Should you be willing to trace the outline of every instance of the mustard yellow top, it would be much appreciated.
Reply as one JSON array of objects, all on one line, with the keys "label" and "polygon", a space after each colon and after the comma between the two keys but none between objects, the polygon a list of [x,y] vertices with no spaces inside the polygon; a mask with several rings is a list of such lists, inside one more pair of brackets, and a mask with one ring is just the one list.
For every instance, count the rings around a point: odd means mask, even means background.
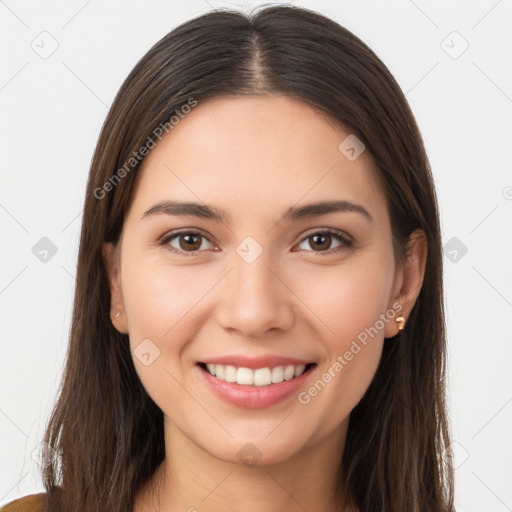
[{"label": "mustard yellow top", "polygon": [[40,512],[44,510],[45,504],[45,497],[46,493],[40,493],[28,495],[10,502],[5,505],[0,507],[0,512]]}]

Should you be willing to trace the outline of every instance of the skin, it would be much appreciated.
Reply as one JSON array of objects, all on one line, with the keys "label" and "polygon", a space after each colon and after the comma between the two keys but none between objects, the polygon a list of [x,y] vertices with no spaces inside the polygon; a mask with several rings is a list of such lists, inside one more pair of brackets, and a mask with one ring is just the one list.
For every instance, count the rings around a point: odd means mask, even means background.
[{"label": "skin", "polygon": [[[104,258],[109,271],[114,326],[129,336],[132,352],[147,338],[160,350],[160,355],[147,367],[134,355],[134,366],[146,390],[164,414],[166,460],[137,496],[134,510],[174,510],[208,512],[222,510],[267,511],[302,511],[332,512],[335,507],[334,488],[350,414],[370,384],[380,359],[384,338],[398,334],[396,320],[392,320],[305,406],[294,395],[272,407],[253,409],[234,406],[218,398],[198,376],[197,361],[230,353],[254,356],[277,353],[318,363],[301,390],[306,390],[350,347],[353,340],[399,300],[406,320],[422,285],[426,255],[425,240],[420,231],[412,234],[409,255],[404,268],[395,268],[389,217],[384,196],[367,152],[350,162],[337,147],[351,133],[301,102],[282,96],[216,98],[199,104],[147,155],[138,174],[133,201],[125,219],[119,246],[104,244]],[[142,218],[143,213],[158,202],[171,199],[204,203],[225,209],[229,218],[224,222],[187,216],[155,215]],[[373,218],[372,222],[358,212],[339,212],[287,222],[281,218],[288,208],[325,200],[346,200],[363,206]],[[164,246],[157,241],[173,230],[185,228],[205,235],[187,256],[178,236]],[[328,228],[351,235],[354,245],[334,253],[340,242],[334,237],[316,245],[310,237]],[[248,235],[254,238],[264,251],[253,263],[247,263],[235,250]],[[236,454],[248,441],[257,447],[262,456],[253,467],[244,465]],[[185,254],[172,253],[169,246],[182,250]]]}]

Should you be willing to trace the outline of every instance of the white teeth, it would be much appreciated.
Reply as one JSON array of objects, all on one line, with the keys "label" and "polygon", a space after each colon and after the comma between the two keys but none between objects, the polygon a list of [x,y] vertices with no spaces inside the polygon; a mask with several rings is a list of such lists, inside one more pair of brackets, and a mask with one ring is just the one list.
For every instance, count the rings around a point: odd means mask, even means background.
[{"label": "white teeth", "polygon": [[224,381],[233,383],[235,382],[240,385],[266,386],[279,383],[290,380],[303,374],[305,370],[305,365],[297,365],[279,366],[272,368],[267,367],[254,370],[249,368],[241,367],[238,368],[232,365],[210,364],[205,365],[210,374]]},{"label": "white teeth", "polygon": [[255,370],[254,373],[254,385],[259,386],[265,386],[271,384],[271,372],[270,368],[266,367],[268,368],[263,368]]},{"label": "white teeth", "polygon": [[279,367],[274,367],[272,370],[271,377],[272,383],[279,383],[283,381],[284,380],[283,375],[283,367],[281,366],[277,366]]},{"label": "white teeth", "polygon": [[305,370],[305,365],[299,365],[295,367],[294,376],[297,377],[301,375]]},{"label": "white teeth", "polygon": [[219,379],[224,380],[225,378],[225,369],[224,365],[216,364],[215,367],[215,371],[216,375]]},{"label": "white teeth", "polygon": [[236,380],[239,385],[252,385],[254,380],[254,373],[252,369],[242,367],[237,369]]},{"label": "white teeth", "polygon": [[284,368],[284,380],[291,380],[294,376],[295,368],[293,365],[289,365]]},{"label": "white teeth", "polygon": [[237,371],[236,367],[230,365],[226,365],[225,370],[224,378],[227,382],[231,382],[233,383],[237,381]]}]

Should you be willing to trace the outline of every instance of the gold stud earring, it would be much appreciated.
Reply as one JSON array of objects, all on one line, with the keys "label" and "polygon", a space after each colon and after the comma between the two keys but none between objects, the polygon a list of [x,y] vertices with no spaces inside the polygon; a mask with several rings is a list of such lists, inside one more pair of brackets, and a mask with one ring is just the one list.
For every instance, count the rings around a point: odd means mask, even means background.
[{"label": "gold stud earring", "polygon": [[401,331],[404,329],[405,324],[405,320],[404,316],[400,315],[395,320],[397,324],[398,330]]}]

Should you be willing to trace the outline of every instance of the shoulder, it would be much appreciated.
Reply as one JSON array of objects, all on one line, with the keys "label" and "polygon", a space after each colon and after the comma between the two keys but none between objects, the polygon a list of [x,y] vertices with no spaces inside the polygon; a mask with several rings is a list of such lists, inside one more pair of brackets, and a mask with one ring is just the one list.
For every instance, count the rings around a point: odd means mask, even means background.
[{"label": "shoulder", "polygon": [[0,506],[0,512],[39,512],[44,510],[45,504],[45,499],[46,493],[39,493],[25,496],[10,502],[3,506]]}]

